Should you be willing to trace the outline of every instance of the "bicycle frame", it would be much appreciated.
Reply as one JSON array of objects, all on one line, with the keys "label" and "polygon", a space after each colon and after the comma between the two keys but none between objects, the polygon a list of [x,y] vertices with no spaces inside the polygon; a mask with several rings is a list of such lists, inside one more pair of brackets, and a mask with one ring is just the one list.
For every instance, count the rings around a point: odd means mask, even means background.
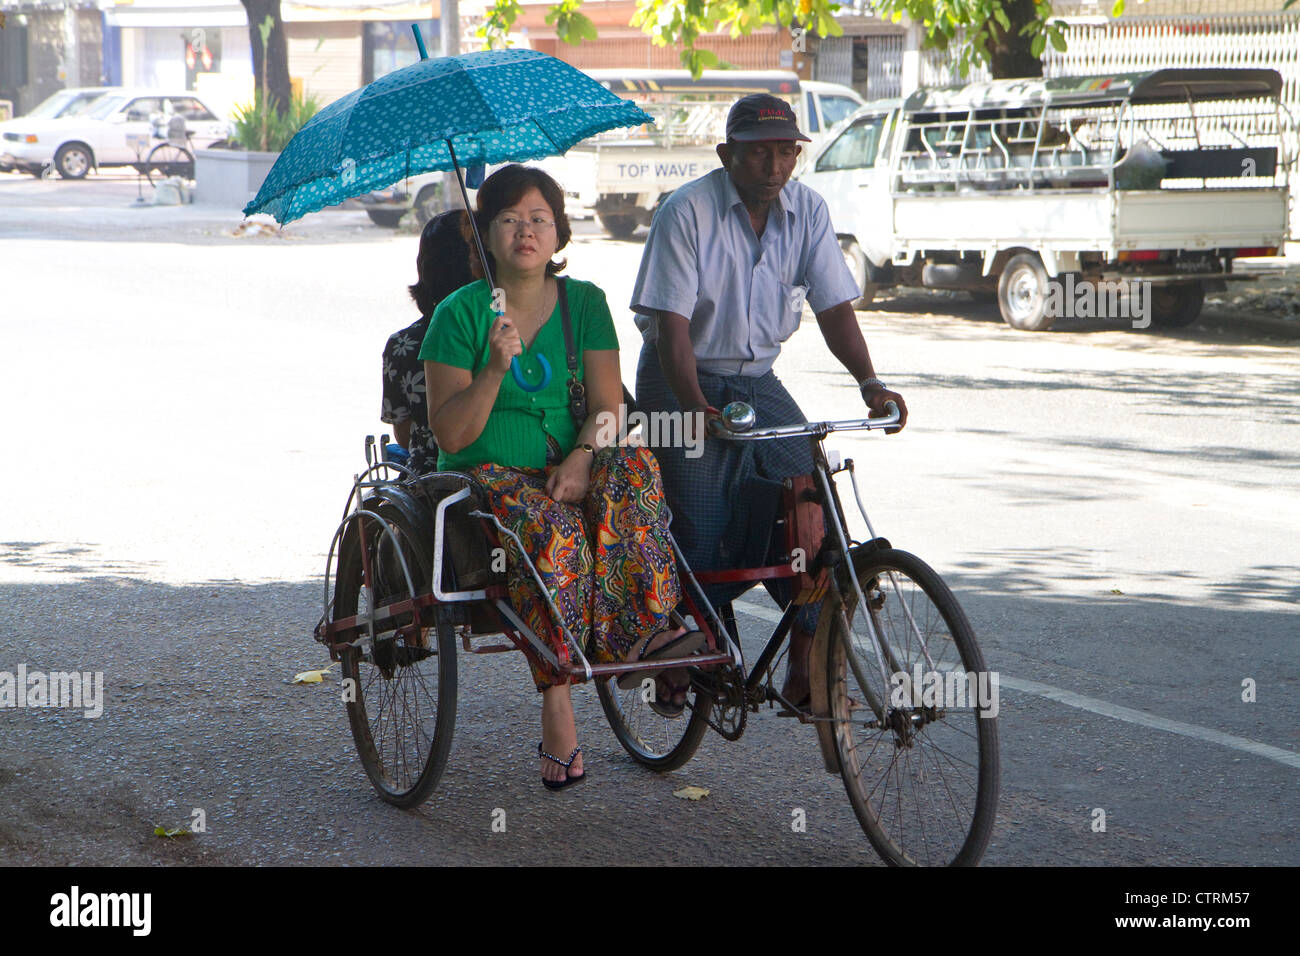
[{"label": "bicycle frame", "polygon": [[[884,687],[891,682],[886,662],[894,673],[905,673],[885,640],[880,622],[872,614],[851,565],[852,552],[846,518],[832,475],[847,470],[850,474],[856,500],[873,542],[878,540],[861,498],[852,459],[832,470],[821,444],[827,436],[836,432],[881,429],[896,426],[900,417],[896,409],[887,417],[813,423],[740,431],[718,428],[713,432],[716,438],[737,441],[756,441],[805,436],[809,437],[825,522],[835,530],[823,539],[822,550],[813,560],[836,598],[837,610],[845,634],[854,634],[853,621],[844,614],[844,602],[833,569],[841,560],[850,562],[849,576],[856,599],[853,607],[867,609],[871,641]],[[769,685],[765,694],[758,694],[771,663],[780,650],[801,606],[796,595],[781,617],[745,681],[746,697],[754,704],[766,698],[776,699],[803,722],[830,721],[826,715],[806,715]],[[700,583],[720,583],[744,580],[762,581],[798,575],[788,564],[767,567],[713,572],[698,572],[691,576],[698,591]],[[857,680],[878,720],[884,720],[887,702],[879,700],[864,677],[863,665],[849,640],[846,651]],[[929,663],[931,657],[915,622],[910,622]],[[709,605],[712,621],[725,632],[725,628]],[[837,546],[828,554],[827,545]]]},{"label": "bicycle frame", "polygon": [[[370,478],[379,470],[390,469],[411,478],[406,468],[380,460],[356,478],[327,558],[324,613],[315,633],[336,660],[343,649],[375,641],[377,625],[410,614],[412,623],[395,629],[393,639],[415,644],[432,621],[426,618],[429,608],[479,605],[493,609],[502,634],[513,646],[495,645],[479,653],[519,649],[532,659],[544,661],[566,676],[581,681],[645,671],[653,672],[682,666],[679,660],[593,664],[561,617],[522,542],[490,512],[476,509],[468,513],[482,522],[491,547],[507,540],[544,597],[551,620],[564,639],[556,648],[535,634],[512,609],[505,586],[498,584],[471,590],[444,590],[447,510],[471,497],[472,476],[454,472],[436,473],[427,478],[456,478],[467,485],[440,500],[434,510],[431,582],[427,593],[417,593],[409,567],[402,561],[410,596],[375,608],[365,517],[379,522],[384,534],[396,541],[392,528],[373,510],[364,507],[366,489],[375,489],[391,483]],[[684,574],[684,607],[708,637],[708,652],[691,657],[691,667],[702,670],[722,665],[739,667],[744,676],[745,697],[751,709],[767,699],[776,700],[805,723],[830,720],[824,713],[806,714],[764,682],[801,606],[796,599],[786,609],[752,668],[746,669],[737,636],[705,595],[703,585],[797,577],[800,573],[789,564],[697,572],[689,567],[675,538],[668,536]],[[881,429],[897,425],[897,412],[889,417],[803,424],[736,432],[715,432],[717,438],[738,441],[809,437],[823,515],[830,528],[811,564],[835,598],[844,633],[854,633],[854,623],[844,611],[845,600],[834,572],[838,562],[852,559],[845,512],[832,476],[849,470],[856,500],[873,539],[877,540],[859,492],[852,460],[832,469],[821,445],[833,432]],[[330,622],[329,582],[339,544],[352,523],[357,525],[363,559],[362,576],[368,599],[366,612]],[[866,609],[871,642],[885,687],[890,683],[886,663],[898,674],[902,670],[885,642],[854,574],[849,573],[856,608]],[[876,717],[883,721],[887,704],[870,691],[863,664],[849,642],[848,659]],[[470,651],[468,626],[462,634],[464,647]]]}]

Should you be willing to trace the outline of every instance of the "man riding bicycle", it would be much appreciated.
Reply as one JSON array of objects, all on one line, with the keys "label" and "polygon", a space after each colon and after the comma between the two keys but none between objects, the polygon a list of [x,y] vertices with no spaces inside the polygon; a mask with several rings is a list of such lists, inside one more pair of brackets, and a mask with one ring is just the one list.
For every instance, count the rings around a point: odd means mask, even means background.
[{"label": "man riding bicycle", "polygon": [[[652,223],[630,305],[645,339],[638,366],[636,396],[642,411],[684,412],[713,419],[728,402],[742,399],[755,407],[758,427],[807,420],[771,369],[783,342],[797,330],[806,300],[832,353],[858,382],[861,396],[874,415],[885,415],[885,402],[897,402],[905,425],[906,403],[877,378],[851,302],[862,295],[844,261],[824,201],[813,189],[789,180],[807,137],[799,132],[791,106],[769,94],[751,94],[734,103],[727,120],[726,142],[716,147],[723,166],[678,189],[662,205]],[[804,438],[756,443],[706,442],[702,456],[689,459],[683,447],[655,447],[673,520],[672,529],[687,562],[695,572],[767,564],[780,547],[773,534],[781,479],[812,472],[811,454]],[[809,697],[808,656],[817,619],[816,605],[808,605],[795,616],[784,698],[802,707]],[[751,585],[715,585],[707,589],[711,602],[726,603]],[[783,608],[793,597],[789,578],[764,583]],[[704,434],[699,420],[687,434]]]}]

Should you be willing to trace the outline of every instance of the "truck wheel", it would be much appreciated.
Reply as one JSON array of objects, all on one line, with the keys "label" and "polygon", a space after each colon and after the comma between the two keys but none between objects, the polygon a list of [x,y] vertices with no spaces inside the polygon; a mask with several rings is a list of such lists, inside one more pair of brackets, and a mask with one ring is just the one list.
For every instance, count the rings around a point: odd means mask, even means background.
[{"label": "truck wheel", "polygon": [[66,143],[59,148],[55,155],[54,160],[55,166],[62,179],[77,180],[84,179],[93,164],[93,159],[90,149],[81,143]]},{"label": "truck wheel", "polygon": [[840,245],[845,262],[853,276],[856,285],[862,291],[862,295],[851,303],[855,309],[864,309],[870,305],[873,299],[877,288],[875,284],[869,281],[866,257],[857,243],[851,239],[842,239]]},{"label": "truck wheel", "polygon": [[609,235],[616,239],[627,239],[635,232],[638,224],[636,216],[631,214],[620,214],[598,213],[601,224]]},{"label": "truck wheel", "polygon": [[1188,326],[1196,320],[1201,312],[1204,300],[1204,288],[1200,281],[1163,285],[1151,289],[1150,301],[1152,326],[1160,328],[1180,328]]},{"label": "truck wheel", "polygon": [[417,222],[422,227],[430,220],[442,212],[443,207],[441,195],[441,188],[436,184],[423,187],[416,198],[414,206]]},{"label": "truck wheel", "polygon": [[1004,321],[1013,328],[1029,331],[1045,331],[1051,327],[1055,317],[1048,312],[1048,276],[1039,256],[1034,253],[1018,253],[1008,261],[998,282],[998,305]]},{"label": "truck wheel", "polygon": [[372,222],[378,226],[389,228],[396,228],[405,212],[405,210],[399,209],[376,209],[367,209],[367,213]]}]

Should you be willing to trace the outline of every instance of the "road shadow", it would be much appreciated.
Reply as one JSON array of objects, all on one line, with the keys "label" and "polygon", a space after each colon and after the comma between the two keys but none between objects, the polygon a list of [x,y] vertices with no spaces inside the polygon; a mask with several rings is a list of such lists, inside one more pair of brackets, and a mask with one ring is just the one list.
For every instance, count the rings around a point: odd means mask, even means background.
[{"label": "road shadow", "polygon": [[[433,797],[414,811],[399,811],[378,800],[360,767],[335,678],[316,685],[292,685],[293,674],[329,663],[309,633],[320,612],[320,582],[166,585],[122,579],[77,583],[0,585],[0,670],[102,670],[105,708],[98,720],[56,709],[7,711],[0,788],[8,812],[0,829],[0,853],[36,863],[332,864],[523,863],[548,858],[563,844],[567,864],[699,862],[703,846],[742,865],[877,863],[836,778],[825,774],[809,728],[762,713],[752,715],[744,741],[732,745],[710,733],[693,760],[677,774],[657,775],[637,766],[619,749],[589,688],[576,690],[579,731],[593,781],[568,795],[563,815],[536,781],[537,697],[519,655],[458,656],[459,706],[452,757]],[[1009,679],[1001,699],[1002,798],[989,864],[1244,864],[1300,862],[1292,809],[1275,795],[1293,792],[1294,769],[1251,753],[1126,722],[1011,688],[1013,681],[1040,682],[1105,702],[1279,747],[1294,748],[1297,719],[1295,567],[1262,563],[1236,579],[1210,584],[1198,601],[1160,596],[1159,583],[1173,572],[1153,570],[1120,582],[1129,593],[1115,594],[1083,549],[1027,548],[974,553],[944,573],[972,621],[989,667]],[[173,842],[153,837],[154,826],[185,826],[203,809],[207,831]],[[752,658],[768,626],[742,612],[743,644]],[[711,789],[701,805],[671,797],[687,783]],[[791,834],[791,807],[805,811],[808,832]],[[1258,703],[1241,701],[1244,678],[1258,682]],[[1104,838],[1091,827],[1098,806],[1110,821]],[[498,810],[508,819],[508,837],[491,828]]]},{"label": "road shadow", "polygon": [[[1179,329],[1158,328],[1134,329],[1129,319],[1083,318],[1059,318],[1047,332],[1023,332],[1006,327],[996,304],[976,301],[968,293],[945,290],[901,289],[882,292],[868,307],[858,310],[861,319],[878,319],[892,323],[927,320],[926,332],[942,340],[986,339],[990,331],[997,330],[1010,336],[1048,336],[1048,341],[1071,336],[1090,336],[1107,333],[1125,333],[1109,339],[1106,346],[1136,352],[1158,349],[1167,341],[1205,346],[1201,354],[1215,354],[1220,347],[1248,345],[1294,350],[1294,342],[1300,339],[1300,323],[1271,322],[1266,326],[1239,321],[1233,313],[1218,306],[1209,307],[1191,326]],[[971,325],[964,335],[957,322],[935,324],[938,319],[959,319]]]}]

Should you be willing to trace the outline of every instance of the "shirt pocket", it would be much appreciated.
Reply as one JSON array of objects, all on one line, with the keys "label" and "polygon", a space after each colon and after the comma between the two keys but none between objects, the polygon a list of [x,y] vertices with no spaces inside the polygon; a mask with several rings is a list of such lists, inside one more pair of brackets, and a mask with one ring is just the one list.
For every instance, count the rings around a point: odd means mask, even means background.
[{"label": "shirt pocket", "polygon": [[778,308],[778,341],[783,342],[790,338],[800,326],[808,290],[807,286],[788,283],[780,283],[781,299]]}]

